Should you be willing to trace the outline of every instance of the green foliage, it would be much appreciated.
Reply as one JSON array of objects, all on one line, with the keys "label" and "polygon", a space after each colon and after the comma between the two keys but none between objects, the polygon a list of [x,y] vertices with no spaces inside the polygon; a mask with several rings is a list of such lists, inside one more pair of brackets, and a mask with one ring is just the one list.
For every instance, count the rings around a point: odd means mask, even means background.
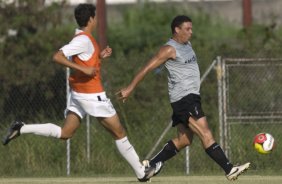
[{"label": "green foliage", "polygon": [[172,18],[173,13],[175,13],[177,9],[173,8],[170,12],[164,11],[156,11],[157,5],[146,4],[143,6],[135,6],[125,11],[123,17],[123,21],[109,27],[108,38],[109,36],[109,41],[113,48],[119,52],[123,52],[125,54],[132,52],[148,52],[153,53],[149,51],[154,49],[161,44],[166,41],[170,34],[170,28],[168,24]]},{"label": "green foliage", "polygon": [[[52,63],[52,54],[72,35],[72,30],[70,25],[63,26],[62,16],[64,12],[59,10],[63,8],[63,4],[52,4],[51,6],[45,7],[36,1],[26,0],[3,5],[0,9],[1,30],[0,35],[2,40],[0,43],[0,56],[1,66],[0,71],[1,89],[0,93],[3,98],[0,101],[1,106],[4,112],[0,112],[1,117],[5,114],[9,118],[21,117],[25,118],[29,118],[35,114],[40,114],[44,117],[56,114],[58,110],[63,108],[61,104],[54,105],[55,109],[53,112],[45,112],[46,108],[43,103],[54,103],[54,99],[60,98],[65,95],[65,86],[60,85],[65,74],[63,70]],[[22,100],[27,99],[26,102]],[[18,112],[13,115],[12,113]],[[14,34],[9,33],[14,32]],[[62,80],[57,80],[59,78]]]}]

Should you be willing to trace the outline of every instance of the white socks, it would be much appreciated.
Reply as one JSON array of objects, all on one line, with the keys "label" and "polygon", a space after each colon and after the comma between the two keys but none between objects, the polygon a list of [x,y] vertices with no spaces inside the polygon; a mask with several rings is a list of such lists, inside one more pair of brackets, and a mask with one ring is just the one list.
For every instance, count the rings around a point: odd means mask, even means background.
[{"label": "white socks", "polygon": [[38,135],[50,137],[60,138],[61,136],[61,127],[58,126],[54,124],[50,123],[45,123],[47,124],[26,124],[21,127],[20,132],[21,134],[32,133]]},{"label": "white socks", "polygon": [[134,170],[137,177],[138,178],[143,178],[145,174],[144,171],[144,166],[140,163],[139,158],[139,157],[136,152],[133,146],[132,146],[127,138],[127,136],[121,139],[117,140],[116,141],[116,145],[119,151],[123,157],[124,157]]}]

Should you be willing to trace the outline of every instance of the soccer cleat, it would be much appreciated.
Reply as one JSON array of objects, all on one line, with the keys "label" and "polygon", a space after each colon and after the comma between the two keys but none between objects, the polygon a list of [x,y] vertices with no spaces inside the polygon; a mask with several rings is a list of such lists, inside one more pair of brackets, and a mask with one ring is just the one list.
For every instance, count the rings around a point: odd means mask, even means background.
[{"label": "soccer cleat", "polygon": [[20,121],[16,121],[12,123],[9,129],[7,134],[4,138],[2,142],[4,144],[2,145],[7,145],[11,140],[16,138],[16,137],[20,136],[20,131],[21,127],[25,124],[24,123]]},{"label": "soccer cleat", "polygon": [[150,166],[150,161],[149,160],[145,160],[141,163],[146,167],[144,168],[149,167],[154,167],[155,169],[153,177],[154,176],[155,176],[160,173],[161,170],[163,166],[163,162],[160,161],[158,162],[154,165]]},{"label": "soccer cleat", "polygon": [[161,170],[163,166],[163,162],[157,162],[155,165],[155,171],[154,176],[160,173]]},{"label": "soccer cleat", "polygon": [[139,182],[150,182],[150,178],[154,175],[155,171],[155,168],[153,167],[146,167],[145,165],[145,169],[144,173],[145,171],[145,176],[142,178],[138,178]]},{"label": "soccer cleat", "polygon": [[247,170],[250,166],[250,165],[249,161],[248,163],[246,163],[242,165],[237,166],[233,166],[233,167],[229,173],[229,174],[226,175],[227,179],[233,181],[231,180],[236,180],[240,174],[241,174]]}]

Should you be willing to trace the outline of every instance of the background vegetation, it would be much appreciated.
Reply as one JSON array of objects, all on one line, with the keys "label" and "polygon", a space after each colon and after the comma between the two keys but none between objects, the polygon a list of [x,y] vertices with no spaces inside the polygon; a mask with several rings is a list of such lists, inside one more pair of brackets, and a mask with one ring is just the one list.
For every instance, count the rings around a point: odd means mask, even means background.
[{"label": "background vegetation", "polygon": [[[135,147],[141,158],[144,158],[169,122],[171,111],[168,100],[165,70],[161,67],[149,74],[125,105],[118,102],[114,94],[122,87],[128,84],[133,76],[171,35],[170,30],[170,23],[173,17],[179,14],[189,14],[193,20],[193,37],[191,41],[198,58],[202,74],[215,57],[219,55],[225,57],[281,57],[281,35],[282,31],[281,27],[261,25],[254,25],[246,29],[235,26],[216,17],[212,18],[200,10],[190,10],[169,5],[145,4],[141,6],[124,7],[122,11],[122,21],[114,22],[109,17],[107,34],[109,44],[113,49],[113,56],[103,63],[104,86],[127,130],[131,142]],[[76,26],[72,16],[72,9],[64,4],[56,4],[46,7],[29,0],[19,1],[19,5],[13,4],[4,5],[2,0],[0,8],[0,19],[1,23],[0,36],[0,115],[1,119],[0,130],[1,135],[5,134],[7,126],[15,119],[20,119],[28,123],[37,122],[54,122],[61,125],[63,121],[63,113],[66,102],[65,69],[52,63],[52,54],[72,38]],[[65,142],[31,135],[24,135],[6,147],[0,146],[1,158],[0,176],[64,176],[66,168]],[[84,123],[72,140],[71,154],[72,160],[72,175],[86,175],[84,176],[115,174],[133,175],[132,171],[118,153],[110,136],[95,120],[91,118],[91,160],[86,160],[85,125]],[[217,138],[218,134],[217,89],[216,75],[212,73],[203,84],[201,91],[203,103],[211,127]],[[207,157],[196,137],[194,144],[191,148],[191,174],[222,174],[221,170]],[[166,164],[163,174],[184,174],[184,150],[178,156]],[[174,130],[170,130],[161,145],[175,134]]]}]

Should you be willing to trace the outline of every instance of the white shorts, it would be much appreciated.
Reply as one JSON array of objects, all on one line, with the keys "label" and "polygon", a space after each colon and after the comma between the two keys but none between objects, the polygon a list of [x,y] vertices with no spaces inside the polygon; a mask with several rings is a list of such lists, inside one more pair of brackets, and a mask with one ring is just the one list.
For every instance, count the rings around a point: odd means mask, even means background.
[{"label": "white shorts", "polygon": [[116,112],[111,102],[107,97],[105,92],[88,94],[86,93],[79,93],[72,91],[70,97],[69,101],[65,114],[66,115],[68,111],[71,111],[77,114],[81,119],[87,114],[96,117],[110,117],[115,116]]}]

